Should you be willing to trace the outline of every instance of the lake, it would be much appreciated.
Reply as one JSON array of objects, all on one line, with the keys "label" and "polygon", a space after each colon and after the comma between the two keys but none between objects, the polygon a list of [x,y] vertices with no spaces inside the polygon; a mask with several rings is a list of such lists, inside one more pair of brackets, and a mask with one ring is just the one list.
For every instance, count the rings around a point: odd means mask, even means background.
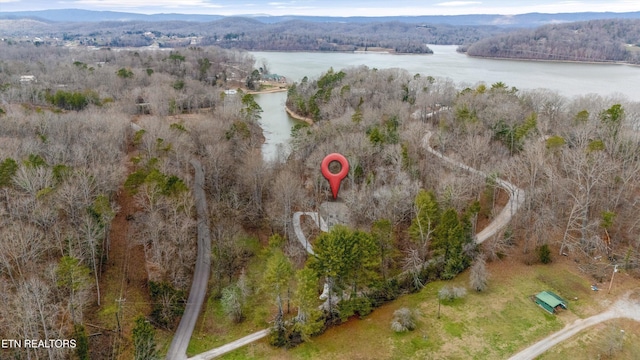
[{"label": "lake", "polygon": [[291,132],[291,128],[295,125],[296,121],[288,115],[284,109],[287,95],[287,92],[279,92],[275,93],[261,94],[254,95],[256,102],[260,105],[263,110],[260,122],[265,138],[265,142],[262,147],[262,155],[266,161],[277,159],[280,144],[283,148],[282,150],[287,154],[286,143],[290,137]]},{"label": "lake", "polygon": [[[265,62],[270,72],[285,76],[290,81],[299,82],[305,75],[311,79],[318,77],[332,67],[337,71],[345,68],[363,65],[373,68],[405,68],[409,73],[440,78],[448,78],[462,86],[469,86],[484,82],[489,85],[499,81],[522,90],[527,89],[546,88],[568,97],[592,93],[603,95],[622,95],[633,101],[640,101],[640,66],[609,64],[569,63],[487,59],[474,58],[455,52],[456,46],[428,45],[434,51],[434,55],[401,55],[378,53],[330,53],[308,52],[250,52],[255,57],[257,68]],[[275,158],[277,144],[284,142],[289,138],[290,128],[295,122],[283,110],[286,92],[271,94],[264,94],[257,96],[257,101],[264,110],[262,123],[266,139],[263,151],[266,160]]]}]

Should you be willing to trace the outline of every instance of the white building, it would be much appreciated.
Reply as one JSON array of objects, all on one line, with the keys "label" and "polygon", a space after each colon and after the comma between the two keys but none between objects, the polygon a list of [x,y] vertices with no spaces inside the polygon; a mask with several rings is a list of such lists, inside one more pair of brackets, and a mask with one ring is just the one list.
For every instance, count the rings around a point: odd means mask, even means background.
[{"label": "white building", "polygon": [[22,83],[26,83],[37,82],[37,81],[34,75],[21,75],[20,78],[20,82]]}]

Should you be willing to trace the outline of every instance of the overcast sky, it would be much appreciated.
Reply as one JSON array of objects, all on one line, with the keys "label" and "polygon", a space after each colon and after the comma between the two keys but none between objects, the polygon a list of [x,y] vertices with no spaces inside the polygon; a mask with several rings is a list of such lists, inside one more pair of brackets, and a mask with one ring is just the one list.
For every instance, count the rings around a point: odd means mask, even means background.
[{"label": "overcast sky", "polygon": [[372,0],[298,0],[294,1],[276,0],[111,0],[0,0],[0,11],[17,11],[74,8],[93,10],[106,10],[132,12],[149,14],[158,13],[180,13],[233,15],[252,14],[332,16],[382,16],[405,15],[449,15],[472,14],[517,14],[533,12],[550,13],[577,12],[602,12],[606,11],[621,12],[640,11],[640,0],[603,0],[561,1],[545,0],[537,1],[515,0],[451,1],[443,0],[386,0],[382,1]]}]

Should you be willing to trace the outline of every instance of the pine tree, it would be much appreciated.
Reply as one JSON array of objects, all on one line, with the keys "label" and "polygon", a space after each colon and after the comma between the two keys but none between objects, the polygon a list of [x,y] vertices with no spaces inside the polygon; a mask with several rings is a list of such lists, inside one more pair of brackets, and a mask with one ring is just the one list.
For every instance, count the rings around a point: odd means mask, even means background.
[{"label": "pine tree", "polygon": [[380,257],[380,270],[383,280],[386,280],[390,266],[391,268],[392,259],[395,250],[394,246],[393,227],[390,221],[386,219],[374,221],[372,226],[371,233],[378,247],[378,253]]},{"label": "pine tree", "polygon": [[68,292],[70,313],[73,321],[76,321],[76,310],[81,313],[83,309],[75,309],[79,305],[76,303],[78,300],[76,294],[81,291],[91,286],[90,270],[85,266],[81,265],[79,260],[76,258],[68,256],[62,256],[56,270],[57,283],[58,287]]},{"label": "pine tree", "polygon": [[312,335],[319,333],[322,330],[324,323],[321,312],[318,307],[318,278],[314,270],[306,267],[297,272],[296,276],[297,282],[297,288],[295,294],[295,300],[298,306],[298,313],[295,319],[294,330],[298,332],[304,341],[308,341]]},{"label": "pine tree", "polygon": [[159,359],[156,349],[155,336],[155,329],[144,316],[140,315],[135,320],[135,326],[133,330],[134,354],[134,360],[154,360]]},{"label": "pine tree", "polygon": [[377,270],[380,265],[377,243],[370,234],[357,230],[353,231],[346,227],[337,225],[330,232],[321,234],[317,239],[314,246],[315,256],[309,265],[315,270],[319,277],[331,278],[334,285],[337,289],[341,290],[348,286],[352,287],[352,293],[357,293],[359,286],[366,285],[378,276]]},{"label": "pine tree", "polygon": [[275,249],[270,257],[268,258],[264,275],[264,284],[267,288],[267,291],[275,297],[275,301],[280,315],[282,315],[283,309],[282,299],[283,297],[283,292],[288,289],[290,280],[293,274],[292,264],[280,249]]},{"label": "pine tree", "polygon": [[76,355],[79,360],[89,360],[90,358],[89,353],[89,349],[88,338],[85,327],[81,324],[74,324],[74,330],[73,337],[76,341],[76,346],[75,351]]},{"label": "pine tree", "polygon": [[432,247],[436,255],[441,257],[444,264],[444,271],[442,277],[449,280],[469,266],[470,258],[467,252],[467,246],[472,243],[471,230],[471,223],[466,215],[461,222],[454,208],[450,208],[442,214],[439,222],[434,231],[434,235],[432,243]]}]

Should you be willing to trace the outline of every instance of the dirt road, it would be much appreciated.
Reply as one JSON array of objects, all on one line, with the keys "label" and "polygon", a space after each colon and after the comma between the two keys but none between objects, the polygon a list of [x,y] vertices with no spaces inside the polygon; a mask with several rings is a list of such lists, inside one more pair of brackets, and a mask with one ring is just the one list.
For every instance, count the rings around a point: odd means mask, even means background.
[{"label": "dirt road", "polygon": [[600,314],[584,319],[579,319],[568,325],[563,329],[549,336],[544,339],[512,356],[509,360],[528,360],[533,359],[559,343],[575,335],[579,332],[587,328],[607,320],[618,318],[627,318],[640,321],[640,301],[636,300],[631,300],[626,295],[623,299],[619,300],[608,309]]},{"label": "dirt road", "polygon": [[304,248],[309,254],[314,255],[314,252],[303,231],[301,227],[301,215],[310,216],[312,219],[321,230],[321,231],[328,232],[328,227],[324,219],[316,212],[295,212],[293,216],[293,225],[295,234],[297,238]]},{"label": "dirt road", "polygon": [[[510,183],[497,177],[496,184],[509,193],[509,200],[505,206],[501,211],[486,228],[476,234],[476,243],[480,244],[493,236],[509,223],[511,219],[525,200],[525,191]],[[429,130],[423,138],[423,143],[427,151],[444,161],[452,165],[463,169],[468,172],[487,178],[488,174],[474,168],[468,166],[450,158],[438,151],[432,148],[429,142],[432,134]]]},{"label": "dirt road", "polygon": [[[496,183],[510,194],[510,200],[503,209],[486,228],[476,235],[476,242],[481,243],[492,236],[509,223],[513,215],[524,201],[525,195],[523,190],[508,182],[498,178]],[[188,360],[200,360],[211,359],[218,356],[248,344],[264,337],[268,334],[268,329],[265,329],[220,347],[197,355]],[[296,236],[304,248],[309,254],[313,255],[314,253],[312,248],[301,228],[300,220],[301,216],[310,216],[319,228],[323,231],[328,231],[328,227],[324,219],[316,212],[296,212],[293,216],[293,225]],[[432,133],[428,132],[423,139],[427,151],[435,155],[444,161],[472,173],[487,177],[487,174],[451,159],[430,147],[429,142]],[[167,359],[174,359],[168,356]]]},{"label": "dirt road", "polygon": [[196,264],[192,283],[185,310],[167,353],[166,359],[171,360],[182,360],[187,359],[186,350],[188,345],[206,295],[211,265],[211,242],[208,221],[208,212],[204,188],[204,174],[201,163],[196,160],[191,160],[191,164],[194,168],[195,172],[194,187],[193,192],[196,203],[197,217],[197,232],[198,250]]},{"label": "dirt road", "polygon": [[209,360],[222,355],[251,343],[267,336],[269,332],[269,329],[265,329],[260,331],[259,331],[242,338],[219,347],[194,356],[187,360]]}]

